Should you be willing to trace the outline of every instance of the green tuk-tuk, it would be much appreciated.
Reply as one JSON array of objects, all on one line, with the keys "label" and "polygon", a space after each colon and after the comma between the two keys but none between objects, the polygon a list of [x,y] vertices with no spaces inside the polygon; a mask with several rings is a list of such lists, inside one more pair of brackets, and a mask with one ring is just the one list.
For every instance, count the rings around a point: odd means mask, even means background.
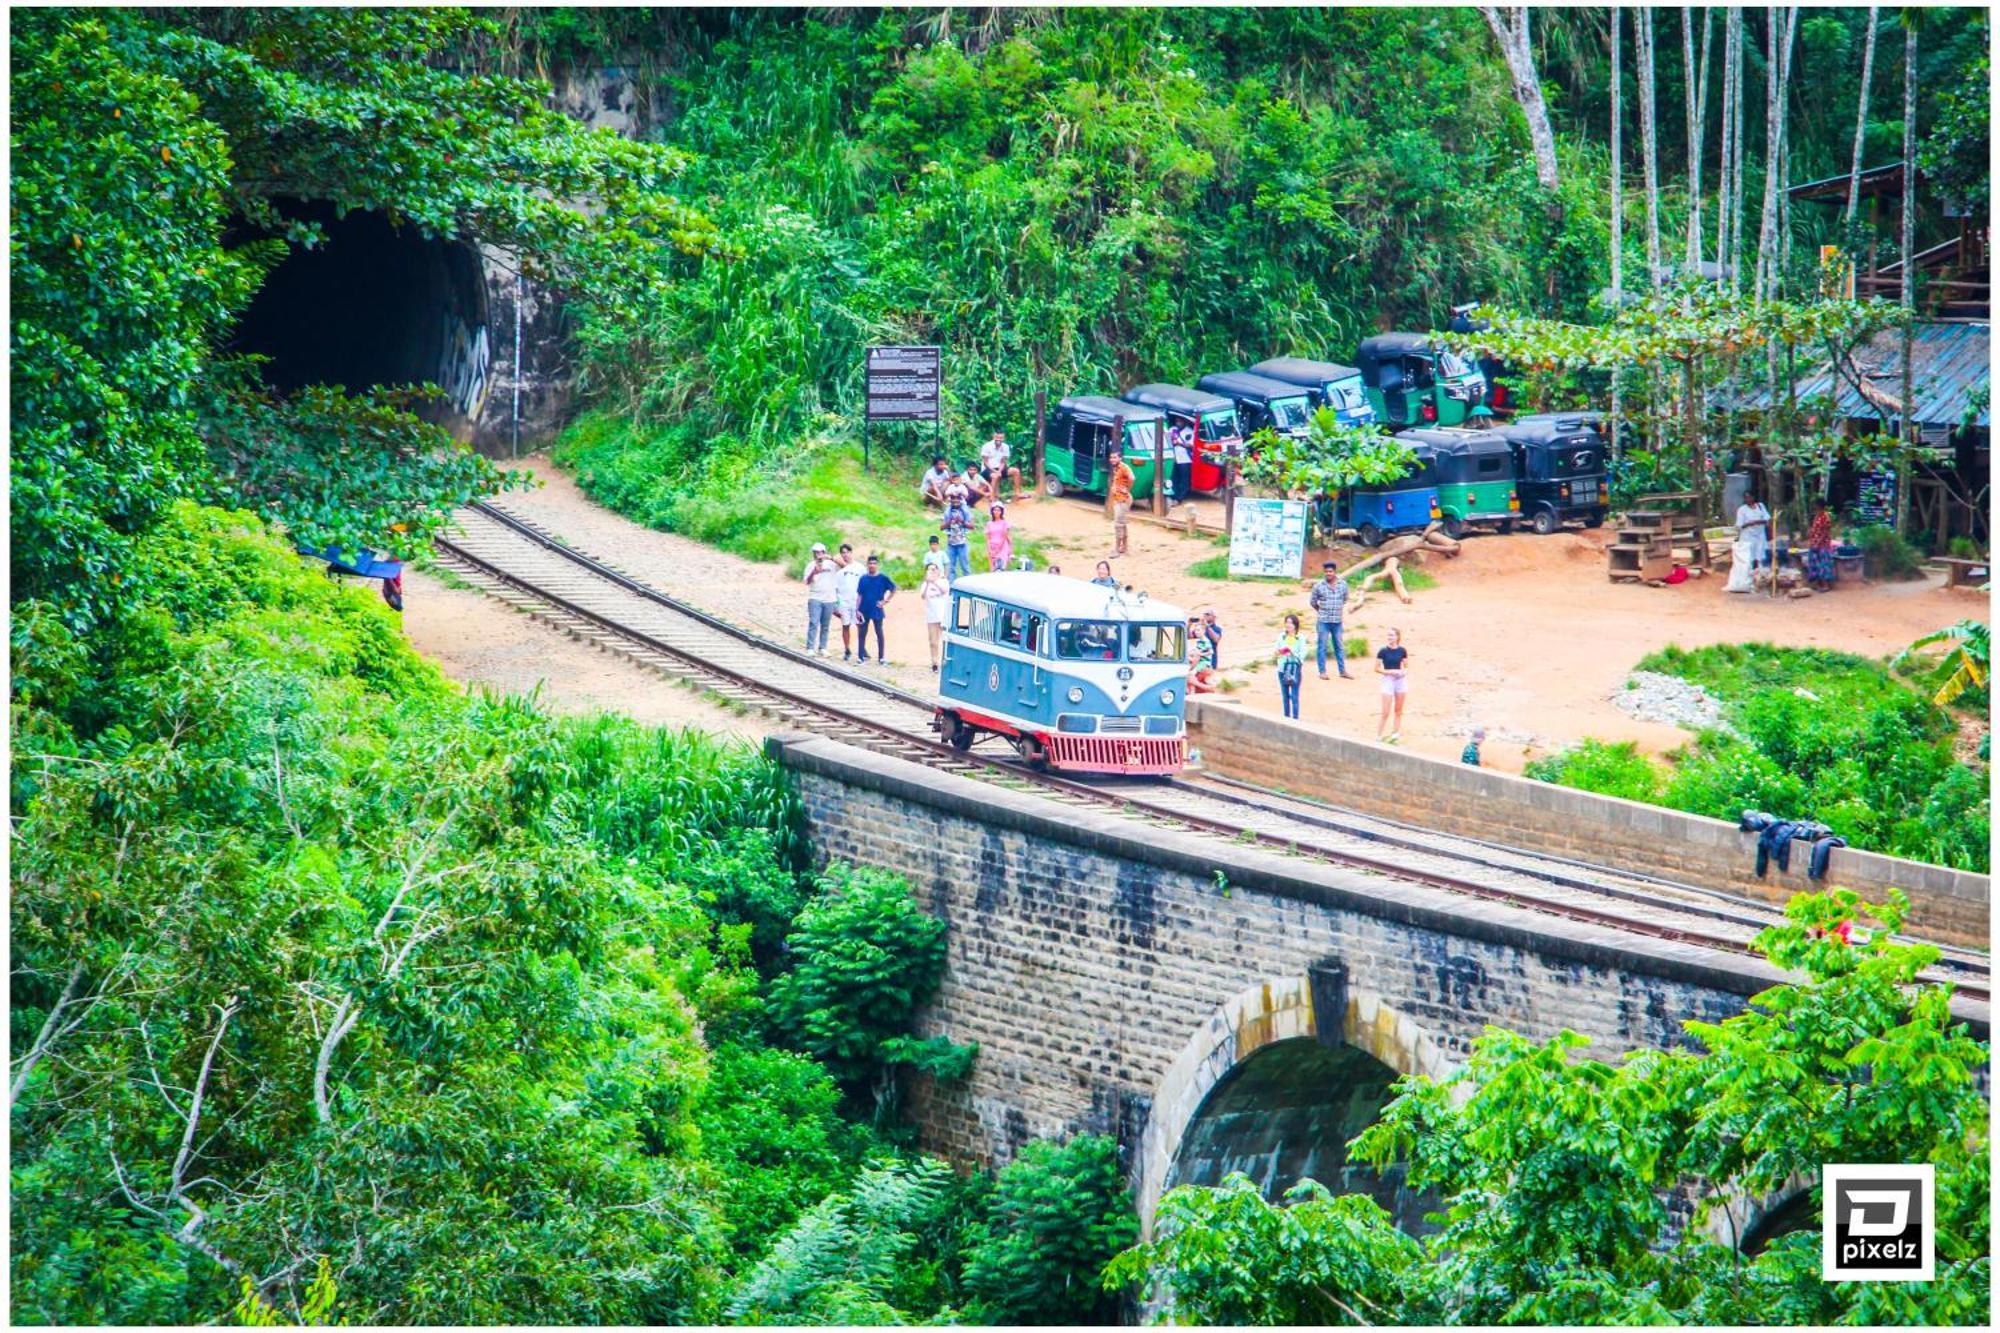
[{"label": "green tuk-tuk", "polygon": [[1151,496],[1157,448],[1163,441],[1164,418],[1158,409],[1107,397],[1090,395],[1064,398],[1052,409],[1044,427],[1044,493],[1057,498],[1070,491],[1101,495],[1106,491],[1107,459],[1113,448],[1116,424],[1123,420],[1123,440],[1116,443],[1134,474],[1134,497]]},{"label": "green tuk-tuk", "polygon": [[1456,353],[1433,345],[1426,334],[1388,333],[1365,339],[1355,356],[1377,419],[1391,430],[1430,427],[1457,427],[1474,417],[1490,415],[1484,404],[1487,387],[1482,373]]},{"label": "green tuk-tuk", "polygon": [[1399,437],[1411,443],[1428,447],[1435,458],[1437,504],[1446,534],[1456,538],[1472,525],[1490,526],[1502,533],[1512,532],[1520,511],[1513,447],[1508,439],[1498,431],[1448,428],[1410,430]]}]

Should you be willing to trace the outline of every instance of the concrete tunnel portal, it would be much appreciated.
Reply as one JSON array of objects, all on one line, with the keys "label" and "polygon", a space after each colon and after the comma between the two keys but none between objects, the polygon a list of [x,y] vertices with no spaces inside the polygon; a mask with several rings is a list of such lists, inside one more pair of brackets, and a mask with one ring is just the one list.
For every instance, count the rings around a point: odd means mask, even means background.
[{"label": "concrete tunnel portal", "polygon": [[238,324],[231,341],[232,350],[265,356],[265,384],[284,394],[312,385],[339,385],[353,393],[377,387],[433,383],[445,396],[417,410],[462,441],[469,441],[491,378],[492,354],[484,273],[477,249],[466,242],[427,237],[414,225],[397,226],[379,212],[356,210],[338,218],[329,204],[288,200],[277,203],[285,219],[318,222],[324,238],[312,248],[296,245],[270,272]]}]

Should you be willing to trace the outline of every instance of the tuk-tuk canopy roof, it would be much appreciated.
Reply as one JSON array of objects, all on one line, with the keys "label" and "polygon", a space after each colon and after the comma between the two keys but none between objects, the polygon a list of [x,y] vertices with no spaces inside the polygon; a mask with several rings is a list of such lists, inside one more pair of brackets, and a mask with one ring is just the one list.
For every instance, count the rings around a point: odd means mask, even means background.
[{"label": "tuk-tuk canopy roof", "polygon": [[1435,428],[1406,431],[1400,434],[1399,439],[1412,444],[1422,444],[1438,455],[1476,455],[1511,452],[1509,440],[1496,431],[1455,428]]},{"label": "tuk-tuk canopy roof", "polygon": [[1058,409],[1068,411],[1077,416],[1109,423],[1122,416],[1127,422],[1161,420],[1161,414],[1157,409],[1099,395],[1084,395],[1064,398],[1058,404]]},{"label": "tuk-tuk canopy roof", "polygon": [[1216,372],[1203,376],[1199,382],[1202,388],[1217,393],[1267,401],[1287,398],[1306,397],[1306,386],[1248,371]]},{"label": "tuk-tuk canopy roof", "polygon": [[1093,619],[1140,623],[1176,623],[1185,626],[1190,613],[1166,602],[1147,599],[1137,593],[1128,598],[1121,590],[1102,587],[1080,579],[1037,572],[1007,571],[959,577],[951,586],[954,593],[975,596],[1027,610],[1044,612],[1054,619]]},{"label": "tuk-tuk canopy roof", "polygon": [[1424,353],[1435,354],[1437,350],[1432,344],[1429,334],[1402,332],[1391,332],[1370,337],[1362,342],[1357,352],[1357,358],[1365,368],[1370,363],[1411,353]]},{"label": "tuk-tuk canopy roof", "polygon": [[1259,362],[1249,368],[1252,373],[1296,384],[1318,385],[1356,377],[1361,373],[1357,368],[1338,363],[1297,357],[1280,357]]},{"label": "tuk-tuk canopy roof", "polygon": [[1174,385],[1154,383],[1140,385],[1125,391],[1122,396],[1127,401],[1162,409],[1170,409],[1193,414],[1221,410],[1234,410],[1234,402],[1211,391],[1201,391]]},{"label": "tuk-tuk canopy roof", "polygon": [[1532,444],[1553,444],[1586,433],[1598,433],[1603,414],[1594,412],[1546,413],[1519,416],[1492,431],[1513,443]]}]

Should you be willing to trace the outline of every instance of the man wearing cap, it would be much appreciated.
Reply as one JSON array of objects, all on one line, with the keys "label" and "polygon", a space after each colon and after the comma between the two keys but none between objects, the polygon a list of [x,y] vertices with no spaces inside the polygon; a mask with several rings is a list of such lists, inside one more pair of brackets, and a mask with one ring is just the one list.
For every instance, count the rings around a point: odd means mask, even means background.
[{"label": "man wearing cap", "polygon": [[1011,465],[1009,449],[1004,432],[995,431],[989,441],[980,451],[982,465],[992,487],[994,498],[997,499],[1003,479],[1011,479],[1015,502],[1019,503],[1021,499],[1021,474],[1018,466]]},{"label": "man wearing cap", "polygon": [[814,543],[803,581],[808,588],[806,652],[826,656],[828,640],[837,600],[840,568],[830,556],[825,543]]},{"label": "man wearing cap", "polygon": [[948,489],[946,506],[940,527],[945,537],[948,555],[947,576],[950,581],[971,573],[969,541],[973,520],[963,488],[955,484]]}]

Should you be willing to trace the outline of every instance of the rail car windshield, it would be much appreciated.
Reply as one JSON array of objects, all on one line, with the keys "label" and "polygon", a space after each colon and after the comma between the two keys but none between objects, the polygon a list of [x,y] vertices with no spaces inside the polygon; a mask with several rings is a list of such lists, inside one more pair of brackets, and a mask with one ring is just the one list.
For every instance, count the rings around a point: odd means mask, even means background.
[{"label": "rail car windshield", "polygon": [[1126,627],[1127,659],[1132,662],[1181,662],[1185,661],[1184,626],[1176,623],[1159,624],[1131,624]]},{"label": "rail car windshield", "polygon": [[1094,621],[1062,621],[1057,624],[1055,640],[1056,657],[1066,660],[1093,661],[1114,661],[1119,659],[1120,625],[1114,622]]}]

